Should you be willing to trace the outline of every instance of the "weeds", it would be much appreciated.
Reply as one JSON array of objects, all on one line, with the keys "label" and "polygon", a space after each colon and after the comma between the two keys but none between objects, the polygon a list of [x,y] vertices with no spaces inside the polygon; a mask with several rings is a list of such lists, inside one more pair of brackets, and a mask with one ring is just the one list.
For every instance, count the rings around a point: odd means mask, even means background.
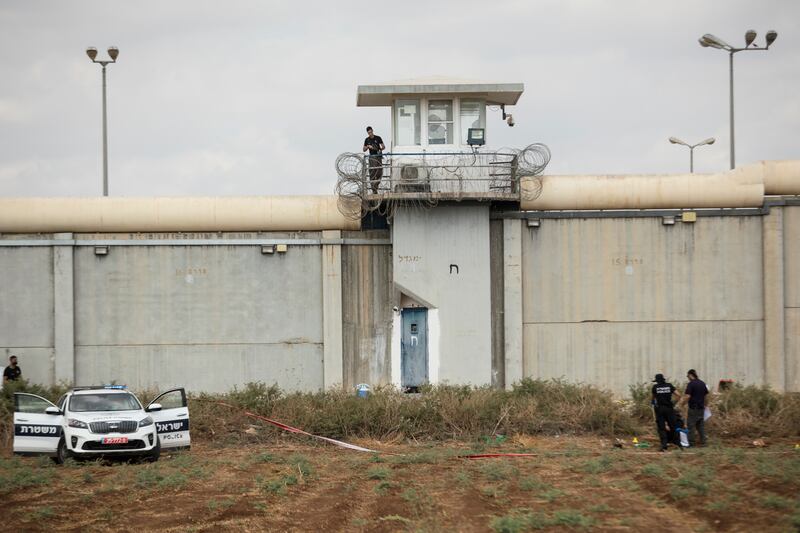
[{"label": "weeds", "polygon": [[218,511],[224,511],[235,505],[236,501],[235,497],[230,497],[220,500],[212,499],[208,501],[207,506],[209,510],[213,512]]},{"label": "weeds", "polygon": [[653,477],[661,479],[666,479],[667,475],[662,466],[658,464],[653,463],[649,463],[642,467],[641,474],[646,476]]},{"label": "weeds", "polygon": [[587,473],[593,474],[597,474],[601,473],[606,472],[611,469],[613,463],[613,459],[606,454],[598,459],[588,461],[583,465],[582,470]]},{"label": "weeds", "polygon": [[607,513],[611,512],[611,508],[606,504],[602,503],[604,504],[597,504],[589,507],[588,510],[589,512],[601,514],[599,513]]},{"label": "weeds", "polygon": [[374,489],[375,493],[381,495],[385,494],[390,489],[396,487],[393,483],[384,480],[379,482]]},{"label": "weeds", "polygon": [[551,503],[564,494],[563,492],[554,488],[552,488],[539,493],[539,497],[545,500],[546,502]]},{"label": "weeds", "polygon": [[783,497],[774,494],[770,494],[760,498],[760,502],[762,506],[772,509],[789,509],[792,505],[792,501]]},{"label": "weeds", "polygon": [[139,471],[136,476],[136,485],[141,488],[150,488],[155,487],[167,489],[177,489],[182,488],[188,483],[188,476],[179,471],[174,471],[166,473],[156,468],[147,468]]},{"label": "weeds", "polygon": [[256,479],[256,484],[262,491],[278,495],[286,495],[286,488],[297,484],[298,480],[296,476],[292,474],[285,474],[277,478],[265,480],[259,476]]},{"label": "weeds", "polygon": [[36,469],[24,466],[11,469],[5,474],[0,475],[0,493],[4,493],[29,487],[43,485],[47,485],[52,481],[54,469],[48,468],[42,468]]},{"label": "weeds", "polygon": [[46,520],[51,518],[55,516],[55,512],[53,508],[48,506],[47,506],[36,509],[30,514],[34,521]]},{"label": "weeds", "polygon": [[541,513],[525,512],[516,511],[504,516],[493,518],[490,522],[490,528],[497,533],[517,533],[534,529],[542,529],[550,527],[563,526],[570,528],[589,528],[594,525],[596,519],[586,516],[575,510],[566,509],[555,511],[551,517]]},{"label": "weeds", "polygon": [[550,486],[536,478],[531,477],[522,479],[519,483],[519,488],[524,491],[536,491],[546,489]]},{"label": "weeds", "polygon": [[367,473],[368,479],[373,480],[384,480],[389,478],[391,471],[385,468],[371,468]]},{"label": "weeds", "polygon": [[519,470],[515,467],[505,462],[491,462],[481,465],[481,471],[486,478],[491,481],[502,481],[519,475]]},{"label": "weeds", "polygon": [[553,521],[554,525],[562,525],[570,527],[588,528],[594,524],[594,518],[585,516],[577,511],[568,509],[564,510],[555,511]]},{"label": "weeds", "polygon": [[543,529],[549,525],[549,521],[546,516],[540,513],[522,512],[513,512],[507,515],[493,518],[490,522],[490,528],[497,533],[517,533],[534,529]]}]

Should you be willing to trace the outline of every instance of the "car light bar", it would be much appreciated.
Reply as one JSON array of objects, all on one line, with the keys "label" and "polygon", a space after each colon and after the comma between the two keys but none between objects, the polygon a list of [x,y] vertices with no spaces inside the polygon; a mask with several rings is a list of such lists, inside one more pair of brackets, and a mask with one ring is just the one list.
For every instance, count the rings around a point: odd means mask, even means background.
[{"label": "car light bar", "polygon": [[127,390],[127,385],[106,384],[108,385],[79,386],[71,388],[73,391],[94,390],[100,389],[121,390]]}]

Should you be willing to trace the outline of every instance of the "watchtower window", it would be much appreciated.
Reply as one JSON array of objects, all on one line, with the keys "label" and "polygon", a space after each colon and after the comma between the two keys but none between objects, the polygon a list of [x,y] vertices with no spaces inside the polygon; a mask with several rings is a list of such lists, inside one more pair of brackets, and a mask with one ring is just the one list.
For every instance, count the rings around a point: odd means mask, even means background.
[{"label": "watchtower window", "polygon": [[447,144],[453,144],[453,100],[430,100],[428,107],[428,145]]},{"label": "watchtower window", "polygon": [[421,144],[420,134],[421,126],[420,99],[402,99],[396,101],[395,132],[395,144],[402,146],[412,146]]},{"label": "watchtower window", "polygon": [[468,137],[468,130],[471,128],[485,128],[485,106],[483,101],[479,100],[460,100],[460,142],[467,145]]}]

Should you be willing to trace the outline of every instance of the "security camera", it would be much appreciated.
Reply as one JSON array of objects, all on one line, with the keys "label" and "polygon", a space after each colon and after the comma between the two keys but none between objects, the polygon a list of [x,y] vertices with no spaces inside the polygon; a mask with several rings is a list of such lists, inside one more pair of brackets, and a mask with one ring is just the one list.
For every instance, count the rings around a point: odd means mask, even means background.
[{"label": "security camera", "polygon": [[395,305],[392,309],[395,313],[399,312],[399,308],[396,306]]},{"label": "security camera", "polygon": [[509,127],[513,127],[515,124],[512,114],[507,114],[506,116],[506,120],[507,124]]}]

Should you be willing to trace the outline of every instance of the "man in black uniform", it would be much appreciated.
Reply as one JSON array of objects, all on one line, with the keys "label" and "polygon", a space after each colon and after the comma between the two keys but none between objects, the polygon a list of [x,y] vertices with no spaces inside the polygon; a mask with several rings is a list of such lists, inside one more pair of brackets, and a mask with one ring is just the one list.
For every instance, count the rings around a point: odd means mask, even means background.
[{"label": "man in black uniform", "polygon": [[681,403],[688,401],[687,423],[688,427],[688,438],[691,446],[697,445],[696,436],[699,435],[699,445],[704,446],[706,442],[706,437],[704,429],[704,418],[706,402],[708,391],[707,385],[699,378],[696,370],[690,369],[687,373],[687,377],[689,381]]},{"label": "man in black uniform", "polygon": [[665,381],[663,374],[655,374],[654,384],[652,388],[652,397],[655,414],[656,424],[660,439],[661,445],[661,451],[666,451],[670,441],[675,445],[676,429],[676,415],[673,402],[673,396],[676,396],[676,401],[680,397],[675,387],[670,383]]},{"label": "man in black uniform", "polygon": [[374,134],[372,126],[368,126],[366,129],[368,135],[364,142],[363,151],[369,150],[368,164],[369,170],[369,179],[373,193],[377,193],[380,182],[382,178],[383,171],[382,162],[382,151],[386,148],[381,137]]},{"label": "man in black uniform", "polygon": [[14,354],[9,357],[9,366],[6,367],[3,374],[3,382],[14,381],[20,379],[21,375],[21,368],[17,364],[17,358]]}]

